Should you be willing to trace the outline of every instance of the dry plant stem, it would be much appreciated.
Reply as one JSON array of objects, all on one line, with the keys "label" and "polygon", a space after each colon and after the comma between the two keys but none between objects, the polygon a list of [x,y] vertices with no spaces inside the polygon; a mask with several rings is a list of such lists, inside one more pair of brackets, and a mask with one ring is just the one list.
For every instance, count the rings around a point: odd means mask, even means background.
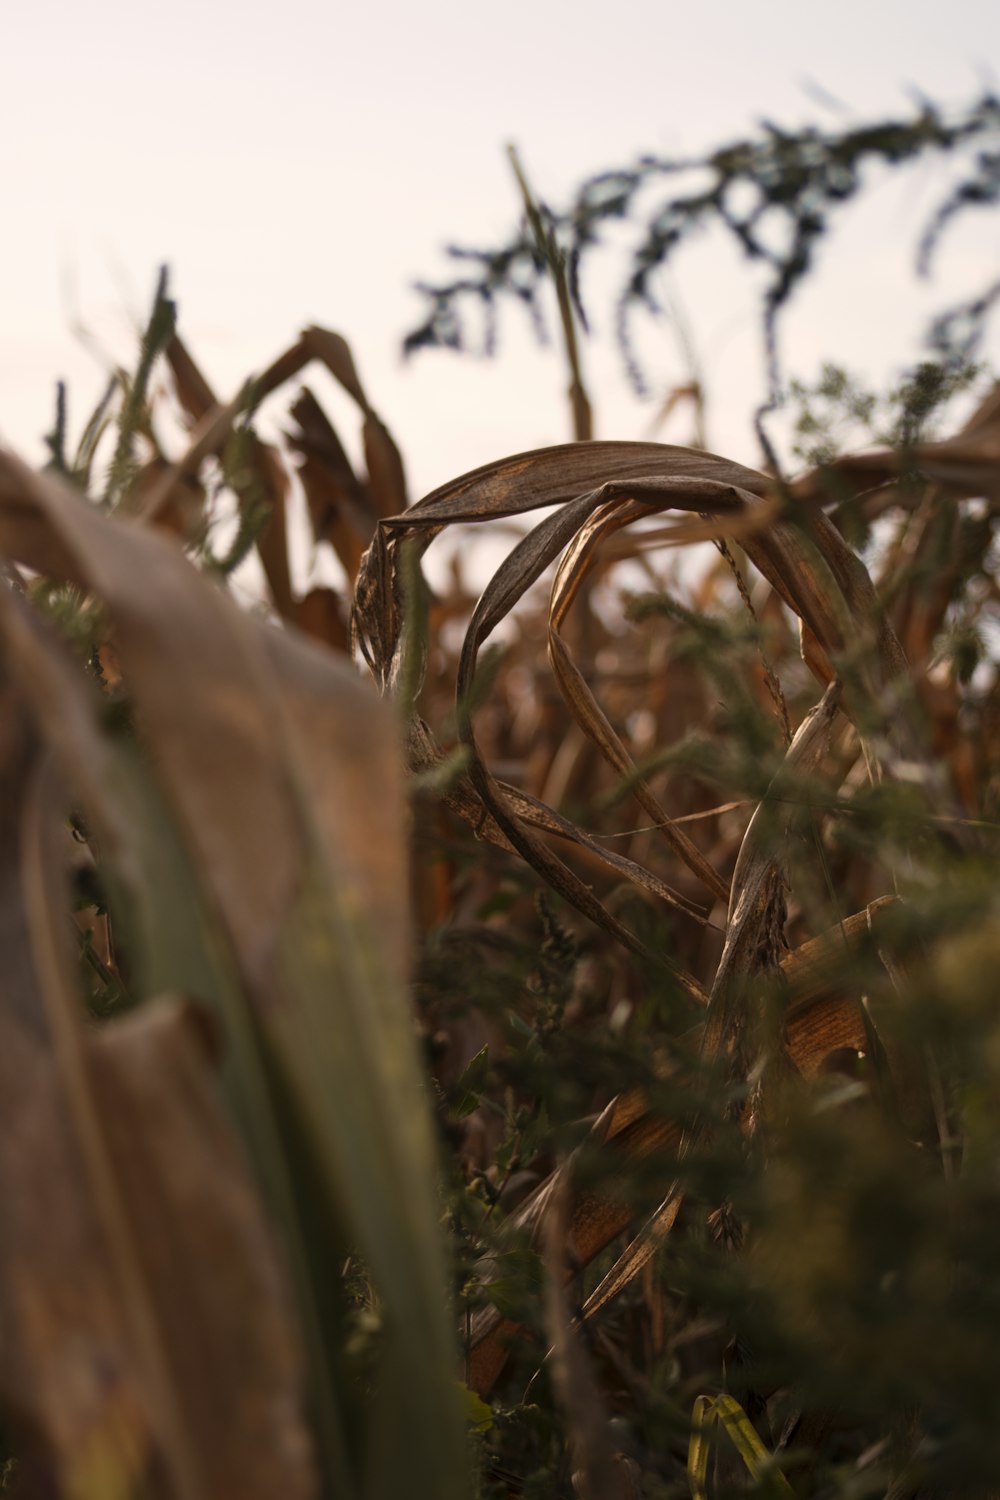
[{"label": "dry plant stem", "polygon": [[[791,744],[792,735],[787,705],[779,680],[770,663],[764,650],[763,643],[758,642],[758,653],[768,690],[774,704],[782,729],[785,745]],[[724,539],[720,539],[715,543],[734,579],[743,605],[753,621],[757,624],[757,615],[747,586],[732,550]]]},{"label": "dry plant stem", "polygon": [[[778,968],[786,948],[781,930],[784,921],[783,902],[774,889],[769,873],[779,865],[772,851],[783,846],[804,815],[795,794],[798,785],[822,766],[840,707],[841,685],[835,681],[803,720],[764,799],[755,810],[742,841],[732,883],[726,941],[713,986],[711,1001],[713,1011],[726,1009],[728,989],[765,968]],[[732,1039],[717,1031],[718,1022],[710,1020],[708,1045],[728,1047]],[[782,807],[778,840],[766,824],[773,819],[775,806]]]},{"label": "dry plant stem", "polygon": [[543,1256],[546,1269],[545,1324],[551,1347],[551,1374],[558,1399],[566,1416],[569,1446],[574,1466],[573,1484],[581,1500],[627,1500],[631,1493],[625,1468],[617,1461],[604,1406],[587,1355],[567,1305],[567,1284],[572,1276],[573,1245],[569,1233],[569,1189],[565,1176],[561,1176],[553,1193],[543,1235]]},{"label": "dry plant stem", "polygon": [[541,213],[528,182],[515,147],[508,146],[508,155],[521,192],[526,214],[539,252],[545,259],[555,287],[564,346],[570,379],[569,394],[574,441],[590,441],[593,437],[593,422],[592,409],[582,377],[574,312],[566,272],[565,258],[560,251],[550,231],[546,230]]}]

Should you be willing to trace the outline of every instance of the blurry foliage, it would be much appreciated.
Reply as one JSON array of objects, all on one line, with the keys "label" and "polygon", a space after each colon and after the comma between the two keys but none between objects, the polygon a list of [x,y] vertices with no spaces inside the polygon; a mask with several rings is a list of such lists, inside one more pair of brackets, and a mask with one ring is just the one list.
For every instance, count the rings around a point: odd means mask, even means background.
[{"label": "blurry foliage", "polygon": [[792,378],[788,388],[795,415],[793,455],[809,467],[820,467],[833,461],[839,454],[867,443],[883,444],[904,451],[937,434],[935,418],[946,411],[953,398],[978,384],[984,386],[985,367],[981,363],[958,361],[950,365],[927,361],[916,366],[895,389],[882,395],[864,388],[843,368],[826,362],[814,385]]},{"label": "blurry foliage", "polygon": [[[83,1497],[556,1497],[989,1497],[1000,1492],[995,1368],[1000,1174],[997,833],[1000,825],[1000,397],[974,359],[991,294],[940,320],[932,357],[882,394],[832,365],[790,388],[802,476],[791,485],[696,449],[584,442],[490,463],[409,506],[402,461],[341,336],[314,326],[228,403],[218,401],[182,340],[162,276],[134,370],[117,375],[74,450],[62,386],[42,474],[0,453],[5,582],[0,613],[3,934],[0,1367],[5,1492]],[[429,321],[410,342],[465,345],[465,307],[512,292],[534,312],[547,277],[555,287],[581,436],[590,410],[577,359],[582,262],[610,219],[641,223],[622,308],[651,303],[650,274],[694,230],[717,219],[768,269],[768,334],[835,208],[866,183],[868,164],[952,152],[957,184],[928,224],[923,259],[958,211],[996,202],[999,105],[988,97],[954,120],[927,104],[911,121],[831,134],[777,130],[693,164],[652,161],[587,182],[565,216],[539,202],[515,157],[525,232],[431,297]],[[256,410],[317,359],[357,405],[364,464],[354,461],[314,395],[298,390],[280,443],[260,438]],[[297,493],[342,582],[305,586],[288,565],[287,507]],[[478,599],[467,579],[473,527],[504,534],[511,548]],[[431,590],[420,571],[424,550],[457,525],[449,583]],[[266,582],[266,608],[239,609],[230,584],[252,553]],[[702,177],[641,224],[646,189],[698,168]],[[710,561],[681,567],[677,549],[708,541]],[[362,658],[391,709],[358,677]]]},{"label": "blurry foliage", "polygon": [[[1000,101],[990,93],[954,114],[923,98],[912,117],[840,130],[787,130],[767,120],[758,136],[729,144],[704,157],[678,159],[644,156],[631,166],[604,171],[584,182],[563,210],[532,200],[524,223],[503,245],[485,250],[450,245],[447,254],[468,270],[454,280],[417,283],[426,305],[426,318],[405,338],[407,352],[436,347],[492,353],[497,345],[498,306],[510,298],[528,309],[534,328],[544,336],[543,299],[555,256],[565,268],[569,298],[584,329],[587,325],[582,289],[587,263],[612,236],[624,263],[615,315],[618,340],[634,389],[645,393],[647,383],[630,335],[635,312],[663,312],[655,276],[681,248],[707,229],[721,227],[749,260],[767,273],[761,303],[767,356],[768,405],[779,401],[781,379],[777,337],[777,315],[812,268],[814,253],[841,209],[872,185],[877,168],[898,168],[932,155],[946,155],[954,167],[952,185],[929,217],[915,256],[920,274],[927,274],[942,236],[961,213],[993,207],[1000,198]],[[969,364],[986,315],[1000,291],[1000,282],[974,291],[965,303],[938,316],[930,333],[937,365]],[[935,380],[929,364],[916,380]],[[564,297],[559,295],[560,314],[565,328]],[[572,349],[575,382],[580,372]],[[922,398],[914,391],[916,416]]]}]

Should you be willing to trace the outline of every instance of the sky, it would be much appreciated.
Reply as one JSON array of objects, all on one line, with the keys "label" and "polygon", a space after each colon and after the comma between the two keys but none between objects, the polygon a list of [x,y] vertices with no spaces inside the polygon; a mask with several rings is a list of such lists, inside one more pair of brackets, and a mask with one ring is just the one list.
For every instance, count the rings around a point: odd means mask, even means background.
[{"label": "sky", "polygon": [[[168,7],[135,0],[37,0],[8,21],[0,62],[0,173],[6,210],[0,253],[0,438],[37,461],[58,376],[69,380],[71,426],[78,430],[116,359],[129,359],[162,262],[168,262],[183,335],[223,399],[316,321],[349,339],[372,400],[404,450],[414,497],[458,473],[507,453],[570,437],[562,366],[556,350],[540,350],[514,312],[503,321],[500,355],[489,364],[436,352],[403,362],[400,342],[422,313],[412,282],[446,277],[445,243],[496,244],[516,225],[520,206],[503,147],[516,142],[538,192],[558,205],[582,177],[649,152],[691,155],[752,131],[758,122],[845,124],[911,110],[915,90],[957,107],[1000,82],[1000,6],[992,0],[839,0],[836,5],[787,0],[657,0],[512,0],[490,7],[440,0],[413,5],[304,0],[176,0]],[[932,164],[878,190],[872,203],[849,214],[787,321],[785,352],[790,369],[807,376],[832,357],[879,381],[913,357],[923,314],[983,285],[1000,266],[1000,214],[971,220],[948,241],[931,287],[914,283],[911,247],[948,177]],[[746,462],[757,459],[749,418],[762,386],[753,280],[725,246],[705,240],[686,253],[668,287],[690,323],[709,390],[709,445]],[[654,408],[636,402],[613,346],[598,278],[593,333],[583,352],[600,437],[645,436]],[[685,376],[670,330],[657,329],[649,345],[659,394]],[[354,412],[324,377],[308,378],[353,445]],[[277,427],[294,391],[273,399],[266,418]],[[681,416],[662,436],[684,442],[690,435]]]}]

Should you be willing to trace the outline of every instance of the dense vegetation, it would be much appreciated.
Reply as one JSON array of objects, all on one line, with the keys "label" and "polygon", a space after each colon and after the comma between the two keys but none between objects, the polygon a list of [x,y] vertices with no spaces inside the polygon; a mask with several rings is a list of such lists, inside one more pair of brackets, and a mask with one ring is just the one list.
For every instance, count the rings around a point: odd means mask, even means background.
[{"label": "dense vegetation", "polygon": [[[82,1497],[429,1497],[985,1496],[999,1494],[1000,1013],[996,867],[1000,745],[996,523],[1000,510],[1000,392],[976,360],[995,289],[975,287],[931,329],[926,358],[887,393],[869,393],[835,366],[789,387],[805,474],[785,476],[765,426],[782,388],[778,319],[835,207],[867,186],[867,164],[948,152],[955,185],[929,222],[924,259],[957,213],[1000,196],[1000,105],[988,98],[953,120],[927,105],[914,119],[834,135],[774,129],[695,164],[646,161],[587,183],[565,214],[539,203],[515,161],[526,217],[508,246],[469,256],[471,274],[430,289],[429,317],[409,342],[463,345],[468,299],[492,316],[508,292],[538,314],[552,295],[567,353],[576,434],[590,437],[581,355],[585,263],[609,218],[639,226],[621,300],[625,356],[634,309],[653,310],[651,270],[716,221],[769,269],[759,472],[696,448],[588,440],[492,462],[410,505],[402,461],[341,336],[313,327],[228,403],[218,400],[182,339],[164,276],[133,372],[121,371],[75,443],[62,389],[43,473],[0,452],[3,894],[0,1386],[9,1493]],[[355,463],[311,390],[297,389],[281,445],[260,438],[255,416],[314,360],[323,363],[358,405],[364,464]],[[288,517],[301,491],[315,545],[337,557],[344,586],[302,586],[288,565]],[[478,599],[467,582],[470,539],[487,534],[510,545]],[[267,610],[240,607],[228,582],[253,552],[267,584]],[[454,535],[449,587],[428,588],[420,558],[440,534]],[[646,190],[681,174],[680,188],[647,212]],[[173,457],[165,435],[179,414],[190,435]]]}]

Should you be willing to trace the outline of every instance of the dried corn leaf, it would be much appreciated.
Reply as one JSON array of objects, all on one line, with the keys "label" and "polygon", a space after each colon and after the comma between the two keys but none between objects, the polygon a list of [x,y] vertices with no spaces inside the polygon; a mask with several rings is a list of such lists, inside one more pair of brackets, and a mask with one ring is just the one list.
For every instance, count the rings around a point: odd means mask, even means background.
[{"label": "dried corn leaf", "polygon": [[299,630],[337,651],[345,653],[349,650],[349,631],[343,615],[340,595],[334,589],[319,587],[313,589],[296,603],[294,617]]},{"label": "dried corn leaf", "polygon": [[325,365],[366,415],[371,409],[359,377],[348,341],[335,332],[310,324],[301,335],[302,346],[308,351],[308,357],[318,359]]},{"label": "dried corn leaf", "polygon": [[[677,538],[740,531],[744,549],[802,621],[818,674],[830,681],[842,659],[851,667],[851,690],[844,698],[848,713],[883,724],[890,768],[917,763],[934,775],[909,710],[905,659],[864,567],[821,511],[803,509],[786,519],[778,514],[766,477],[700,451],[645,444],[588,443],[531,452],[481,468],[439,489],[401,516],[382,523],[362,566],[355,603],[355,628],[366,656],[383,687],[394,688],[404,667],[403,586],[398,553],[403,540],[426,546],[445,524],[484,522],[544,507],[557,507],[516,545],[489,582],[472,614],[455,676],[460,738],[469,752],[468,779],[493,828],[561,894],[587,916],[638,952],[636,942],[576,875],[533,834],[483,760],[472,717],[461,706],[472,700],[478,656],[483,643],[551,563],[564,553],[550,600],[550,653],[559,684],[572,713],[621,774],[632,770],[631,760],[566,649],[558,630],[604,536],[663,509],[694,510],[702,520],[679,525]],[[636,793],[674,848],[716,895],[727,891],[724,882],[641,780]],[[679,983],[693,995],[701,992],[694,978],[674,967]]]},{"label": "dried corn leaf", "polygon": [[[197,426],[191,447],[173,475],[165,476],[159,489],[136,507],[138,514],[151,521],[162,507],[173,500],[173,485],[195,470],[205,456],[220,454],[231,432],[233,423],[246,403],[242,392],[228,408],[220,407],[210,386],[176,332],[165,349],[181,405]],[[268,519],[256,543],[275,607],[283,618],[293,617],[294,605],[289,566],[286,517],[289,485],[287,472],[275,449],[253,435],[249,460],[256,483],[268,503]],[[246,492],[239,495],[244,507],[250,502]]]},{"label": "dried corn leaf", "polygon": [[[603,867],[611,874],[625,879],[704,925],[708,922],[701,910],[674,890],[646,867],[606,847],[539,799],[505,782],[497,783],[513,814],[526,826],[574,845],[588,856],[592,867]],[[441,794],[446,804],[474,830],[477,838],[510,852],[515,850],[466,775],[450,777]],[[446,758],[434,743],[428,727],[419,719],[410,726],[408,748],[411,771],[426,777],[446,768]],[[697,997],[707,1001],[707,996],[698,991]]]},{"label": "dried corn leaf", "polygon": [[0,1165],[6,1208],[1,1246],[6,1334],[0,1378],[26,1440],[27,1474],[51,1464],[61,1494],[126,1494],[159,1475],[173,1495],[210,1496],[318,1493],[306,1422],[303,1370],[273,1246],[242,1156],[218,1102],[204,1036],[189,1008],[161,1003],[94,1036],[83,1031],[69,965],[58,785],[43,772],[23,706],[8,689],[5,698],[6,739],[0,776],[5,837],[4,962],[7,968],[0,1069],[9,1116]]},{"label": "dried corn leaf", "polygon": [[405,477],[401,455],[387,428],[370,404],[360,379],[349,344],[341,335],[318,326],[309,326],[302,333],[300,346],[307,358],[319,359],[354,400],[363,414],[363,443],[368,474],[367,490],[369,503],[375,515],[381,517],[392,516],[405,509],[407,502]]},{"label": "dried corn leaf", "polygon": [[569,609],[596,557],[596,552],[604,537],[651,513],[647,504],[611,502],[583,525],[563,557],[553,583],[549,609],[549,657],[563,697],[575,720],[599,747],[606,760],[624,778],[630,778],[635,798],[653,820],[672,849],[719,899],[728,900],[729,887],[683,830],[674,823],[645,780],[637,775],[635,765],[571,657],[560,631]]},{"label": "dried corn leaf", "polygon": [[402,513],[408,505],[407,487],[402,457],[387,427],[374,412],[368,411],[363,427],[363,443],[368,479],[368,488],[372,507],[377,517],[386,518]]},{"label": "dried corn leaf", "polygon": [[306,497],[315,542],[327,541],[333,549],[352,584],[356,578],[363,553],[373,534],[376,518],[371,512],[365,488],[355,474],[335,430],[310,391],[304,387],[290,410],[298,430],[290,438],[292,449],[303,457],[298,472]]},{"label": "dried corn leaf", "polygon": [[[245,616],[173,548],[143,528],[118,524],[86,507],[76,495],[0,454],[0,536],[7,551],[32,566],[81,583],[105,601],[139,726],[185,848],[251,1006],[247,1033],[259,1027],[272,1073],[293,1116],[295,1144],[308,1150],[313,1178],[324,1182],[335,1218],[363,1249],[392,1318],[383,1364],[385,1397],[395,1401],[391,1431],[381,1425],[368,1450],[366,1492],[378,1496],[404,1462],[408,1471],[418,1453],[428,1492],[443,1493],[460,1480],[448,1334],[440,1296],[441,1268],[436,1222],[425,1188],[432,1157],[410,1026],[396,986],[406,941],[402,795],[392,717],[369,697],[345,664]],[[349,789],[352,775],[365,787],[363,819]],[[404,1378],[419,1358],[422,1378]]]}]

